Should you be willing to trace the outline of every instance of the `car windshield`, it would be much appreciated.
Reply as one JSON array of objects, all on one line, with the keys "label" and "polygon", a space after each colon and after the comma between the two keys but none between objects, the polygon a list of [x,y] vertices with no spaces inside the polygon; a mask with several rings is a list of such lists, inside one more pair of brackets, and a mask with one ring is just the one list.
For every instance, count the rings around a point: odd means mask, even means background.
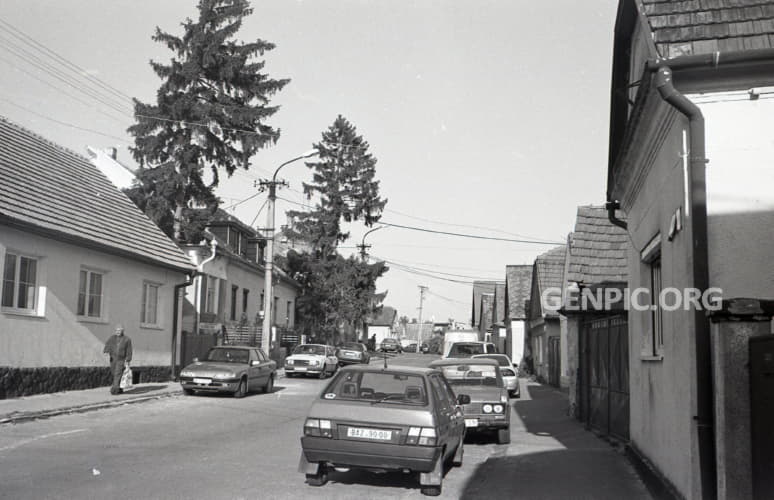
[{"label": "car windshield", "polygon": [[382,343],[396,343],[398,342],[394,339],[388,338],[383,340]]},{"label": "car windshield", "polygon": [[488,364],[463,363],[459,364],[440,366],[445,377],[451,385],[458,386],[482,386],[503,387],[502,382],[502,378],[498,376],[498,367]]},{"label": "car windshield", "polygon": [[341,347],[341,349],[362,351],[362,347],[361,344],[355,343],[344,343]]},{"label": "car windshield", "polygon": [[448,357],[457,358],[467,358],[477,354],[485,354],[484,345],[479,343],[454,343],[451,347]]},{"label": "car windshield", "polygon": [[491,359],[497,361],[500,366],[508,367],[512,365],[510,365],[508,357],[504,355],[490,354],[484,355],[476,356],[476,358]]},{"label": "car windshield", "polygon": [[304,354],[321,355],[325,355],[325,346],[319,345],[299,345],[294,349],[293,354]]},{"label": "car windshield", "polygon": [[329,400],[335,399],[363,401],[375,404],[381,403],[388,404],[406,404],[422,406],[427,405],[427,390],[422,376],[380,370],[376,372],[366,371],[342,371],[331,383],[323,393],[322,398]]},{"label": "car windshield", "polygon": [[239,363],[248,363],[248,351],[243,349],[215,348],[210,350],[207,356],[208,361],[218,362]]}]

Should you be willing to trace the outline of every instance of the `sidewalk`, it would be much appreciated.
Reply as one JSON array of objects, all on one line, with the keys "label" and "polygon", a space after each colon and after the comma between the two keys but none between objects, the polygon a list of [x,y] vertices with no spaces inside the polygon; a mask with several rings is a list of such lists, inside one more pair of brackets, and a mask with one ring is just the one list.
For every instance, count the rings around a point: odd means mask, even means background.
[{"label": "sidewalk", "polygon": [[511,400],[514,411],[511,422],[513,442],[498,456],[492,456],[479,465],[467,483],[461,496],[465,500],[490,499],[549,499],[562,498],[585,499],[651,499],[652,495],[627,458],[623,449],[615,447],[585,429],[581,423],[567,415],[567,395],[552,387],[522,380],[522,399]]},{"label": "sidewalk", "polygon": [[[143,402],[183,394],[179,382],[169,381],[151,383],[137,384],[131,389],[119,395],[111,395],[109,386],[90,389],[43,394],[0,400],[0,425],[18,423],[70,413],[78,413]],[[277,379],[285,376],[283,368],[277,371]]]}]

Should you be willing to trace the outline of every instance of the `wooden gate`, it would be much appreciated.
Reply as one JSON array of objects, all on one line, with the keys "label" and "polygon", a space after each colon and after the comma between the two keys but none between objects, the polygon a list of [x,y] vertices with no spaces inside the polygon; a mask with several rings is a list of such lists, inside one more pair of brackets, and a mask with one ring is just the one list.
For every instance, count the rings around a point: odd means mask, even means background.
[{"label": "wooden gate", "polygon": [[550,385],[559,388],[560,384],[561,354],[560,347],[561,343],[559,337],[549,337],[548,348],[548,381]]},{"label": "wooden gate", "polygon": [[610,436],[625,441],[629,440],[629,353],[627,320],[625,316],[613,316],[594,319],[583,324],[580,341],[581,364],[580,369],[580,415],[590,428],[606,436]]}]

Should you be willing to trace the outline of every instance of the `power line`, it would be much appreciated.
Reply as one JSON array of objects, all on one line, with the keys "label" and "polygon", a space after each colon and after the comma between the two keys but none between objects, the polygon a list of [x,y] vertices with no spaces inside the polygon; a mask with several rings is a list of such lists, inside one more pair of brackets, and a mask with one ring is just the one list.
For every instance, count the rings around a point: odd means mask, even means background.
[{"label": "power line", "polygon": [[421,228],[390,223],[380,220],[379,223],[388,226],[405,229],[423,232],[470,238],[477,239],[521,243],[547,245],[559,245],[564,244],[563,242],[549,241],[539,241],[515,239],[501,238],[467,234],[439,231],[425,228]]}]

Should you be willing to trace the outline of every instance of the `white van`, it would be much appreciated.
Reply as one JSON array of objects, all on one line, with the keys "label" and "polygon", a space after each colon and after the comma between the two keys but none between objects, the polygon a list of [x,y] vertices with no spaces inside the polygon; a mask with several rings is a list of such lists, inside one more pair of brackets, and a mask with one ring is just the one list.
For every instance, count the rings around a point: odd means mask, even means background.
[{"label": "white van", "polygon": [[457,342],[475,342],[479,341],[479,332],[471,330],[453,330],[451,331],[447,331],[444,335],[444,340],[442,353],[442,357],[446,358],[452,345]]}]

